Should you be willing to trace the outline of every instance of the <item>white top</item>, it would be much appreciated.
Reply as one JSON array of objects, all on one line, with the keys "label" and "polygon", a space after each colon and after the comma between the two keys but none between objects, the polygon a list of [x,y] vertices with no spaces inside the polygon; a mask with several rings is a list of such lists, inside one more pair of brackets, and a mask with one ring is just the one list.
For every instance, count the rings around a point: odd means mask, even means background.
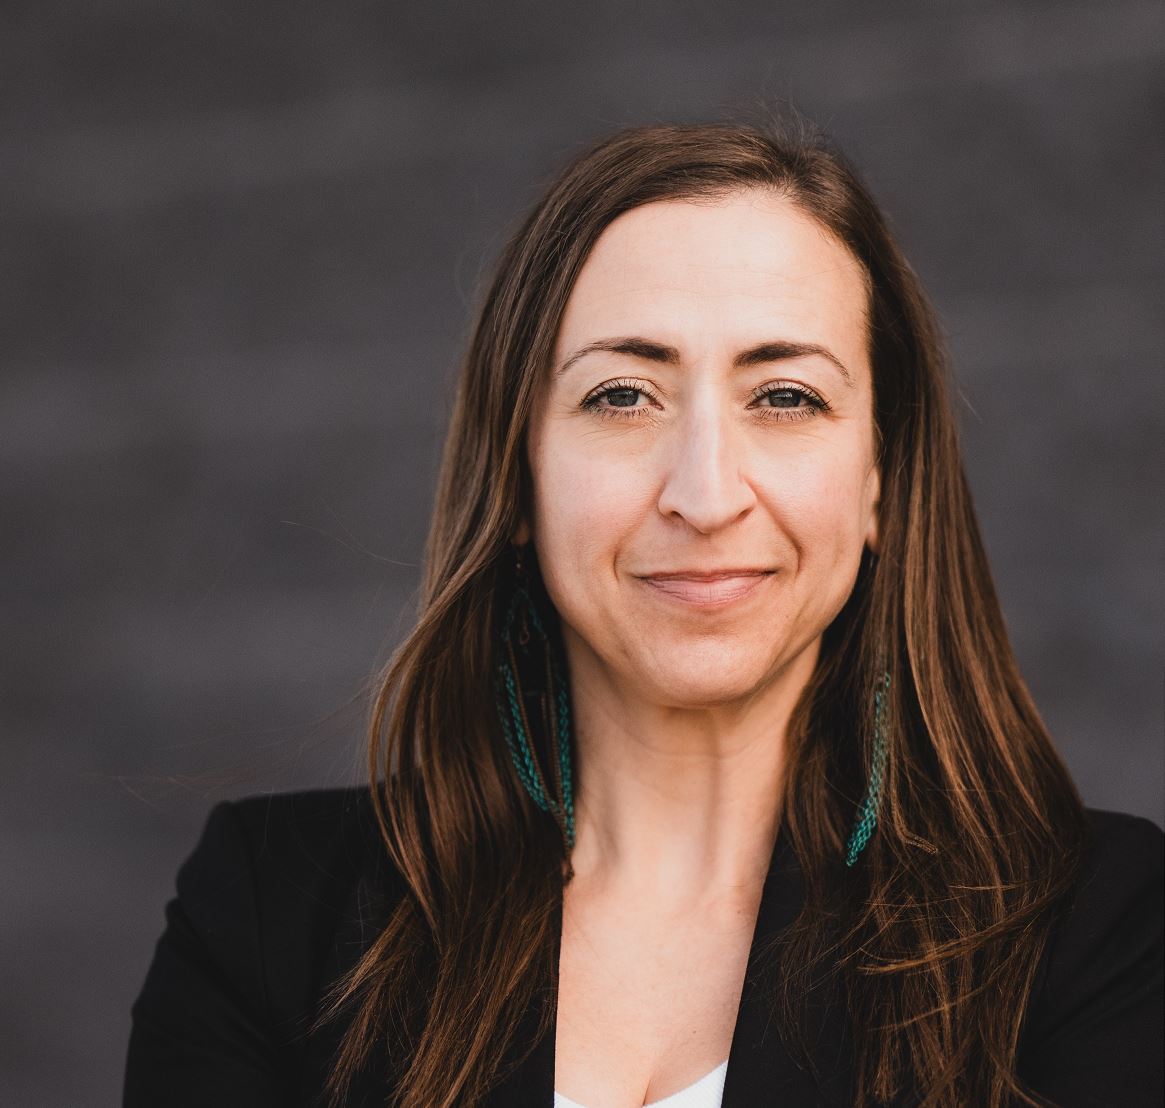
[{"label": "white top", "polygon": [[[728,1063],[727,1059],[716,1068],[694,1083],[679,1091],[660,1100],[652,1102],[647,1108],[721,1108],[723,1091]],[[555,1091],[554,1096],[554,1108],[584,1108],[586,1107]]]}]

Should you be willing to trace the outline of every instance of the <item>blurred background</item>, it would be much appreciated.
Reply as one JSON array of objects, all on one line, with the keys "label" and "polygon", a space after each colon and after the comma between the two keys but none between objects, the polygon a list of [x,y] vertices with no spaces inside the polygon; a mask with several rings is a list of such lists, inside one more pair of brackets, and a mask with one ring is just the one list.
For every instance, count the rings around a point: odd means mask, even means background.
[{"label": "blurred background", "polygon": [[1153,2],[712,2],[253,4],[132,0],[37,4],[8,0],[0,17],[0,689],[0,951],[0,1104],[107,1105],[118,1101],[129,1019],[179,866],[214,800],[266,790],[357,782],[364,772],[364,684],[409,626],[451,384],[483,273],[547,176],[586,141],[631,123],[751,117],[787,101],[822,125],[864,171],[938,306],[954,353],[967,464],[1014,643],[1037,702],[1088,803],[1163,820],[1162,556],[1165,180],[1162,122],[1165,7]]}]

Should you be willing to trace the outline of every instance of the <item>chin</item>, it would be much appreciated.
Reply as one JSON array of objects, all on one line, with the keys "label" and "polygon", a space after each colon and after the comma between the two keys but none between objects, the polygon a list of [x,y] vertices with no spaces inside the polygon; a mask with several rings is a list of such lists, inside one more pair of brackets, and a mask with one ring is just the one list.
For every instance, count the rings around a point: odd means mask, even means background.
[{"label": "chin", "polygon": [[765,673],[721,662],[716,666],[703,665],[660,668],[655,666],[642,684],[653,690],[653,697],[668,707],[690,709],[716,706],[741,700],[753,693],[764,680]]}]

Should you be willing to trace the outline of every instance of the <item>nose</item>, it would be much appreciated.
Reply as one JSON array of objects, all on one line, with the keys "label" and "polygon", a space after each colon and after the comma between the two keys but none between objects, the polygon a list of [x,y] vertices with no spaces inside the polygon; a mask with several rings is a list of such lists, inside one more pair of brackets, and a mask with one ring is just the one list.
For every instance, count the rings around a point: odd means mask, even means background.
[{"label": "nose", "polygon": [[668,444],[664,474],[657,507],[663,515],[681,517],[700,533],[710,533],[731,523],[749,510],[756,501],[755,492],[744,475],[747,463],[746,450],[742,429],[733,425],[722,404],[708,397],[693,405],[676,427],[676,434]]}]

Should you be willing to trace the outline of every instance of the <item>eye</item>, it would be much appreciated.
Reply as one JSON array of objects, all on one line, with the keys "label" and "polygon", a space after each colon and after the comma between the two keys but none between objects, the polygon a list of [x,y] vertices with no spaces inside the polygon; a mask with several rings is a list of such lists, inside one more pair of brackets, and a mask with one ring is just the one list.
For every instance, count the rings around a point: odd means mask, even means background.
[{"label": "eye", "polygon": [[654,401],[654,396],[639,384],[633,381],[622,380],[609,383],[593,391],[581,402],[580,407],[586,410],[590,410],[601,416],[619,418],[636,418],[653,413],[649,406],[637,404],[640,396]]},{"label": "eye", "polygon": [[790,382],[780,382],[763,386],[753,394],[764,417],[781,420],[798,420],[812,417],[831,408],[828,402],[813,390],[805,386]]}]

